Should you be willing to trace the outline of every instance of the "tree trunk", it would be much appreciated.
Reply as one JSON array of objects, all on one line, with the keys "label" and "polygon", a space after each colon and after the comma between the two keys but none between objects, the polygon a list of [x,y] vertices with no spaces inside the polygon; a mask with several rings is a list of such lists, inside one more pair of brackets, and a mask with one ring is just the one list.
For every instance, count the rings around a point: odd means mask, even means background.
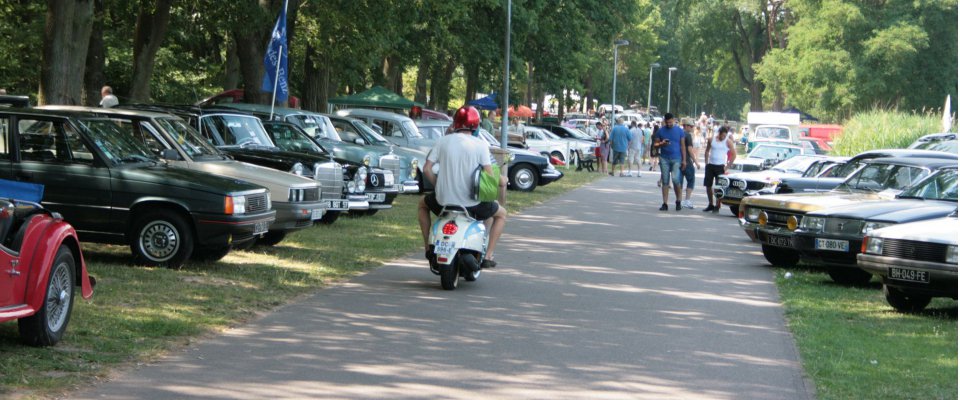
[{"label": "tree trunk", "polygon": [[320,108],[320,94],[321,88],[319,70],[316,66],[315,61],[317,55],[315,47],[308,44],[305,51],[303,68],[304,80],[303,86],[301,92],[301,107],[306,110],[318,112],[326,112]]},{"label": "tree trunk", "polygon": [[533,89],[533,65],[530,63],[526,63],[527,71],[527,77],[524,96],[524,105],[529,107],[532,103]]},{"label": "tree trunk", "polygon": [[224,38],[227,42],[226,55],[224,73],[222,77],[222,86],[224,90],[237,89],[240,81],[240,61],[237,52],[236,42],[231,35],[228,35]]},{"label": "tree trunk", "polygon": [[131,102],[149,102],[151,97],[150,92],[150,85],[155,58],[165,36],[170,21],[170,10],[173,0],[141,0],[134,33],[133,50],[133,70],[131,86],[129,96]]},{"label": "tree trunk", "polygon": [[84,77],[84,90],[81,104],[88,106],[98,106],[100,99],[100,92],[102,87],[106,82],[104,75],[104,66],[105,54],[103,38],[103,28],[104,8],[102,0],[95,0],[95,9],[94,22],[91,31],[91,36],[87,54]]},{"label": "tree trunk", "polygon": [[392,55],[391,56],[384,58],[383,65],[384,87],[402,96],[402,80],[399,57]]},{"label": "tree trunk", "polygon": [[93,22],[94,0],[48,0],[43,50],[43,60],[40,68],[41,75],[38,98],[38,104],[63,104],[76,105],[81,103],[83,88],[83,80],[75,78],[85,74],[85,66]]},{"label": "tree trunk", "polygon": [[478,82],[479,82],[479,66],[475,63],[469,63],[465,65],[466,81],[466,91],[465,95],[464,104],[476,98]]},{"label": "tree trunk", "polygon": [[244,101],[248,103],[263,104],[269,104],[271,100],[271,93],[267,92],[262,92],[261,89],[264,71],[263,60],[265,52],[266,38],[259,34],[253,33],[236,33],[235,31],[234,36],[240,68],[241,81],[244,89]]},{"label": "tree trunk", "polygon": [[588,74],[584,82],[584,93],[583,97],[584,103],[583,107],[584,107],[582,111],[585,113],[589,113],[592,108],[592,98],[591,100],[592,92],[592,78]]},{"label": "tree trunk", "polygon": [[427,104],[427,80],[429,73],[429,63],[426,57],[421,56],[419,61],[416,82],[414,101],[424,104]]}]

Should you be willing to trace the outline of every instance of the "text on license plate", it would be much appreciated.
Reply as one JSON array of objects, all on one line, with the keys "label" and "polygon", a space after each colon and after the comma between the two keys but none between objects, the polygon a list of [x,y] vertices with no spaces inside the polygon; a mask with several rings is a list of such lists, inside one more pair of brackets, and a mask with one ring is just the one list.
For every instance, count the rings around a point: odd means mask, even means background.
[{"label": "text on license plate", "polygon": [[383,193],[366,193],[368,201],[375,202],[381,202],[385,201],[385,194]]},{"label": "text on license plate", "polygon": [[313,220],[317,220],[322,218],[324,212],[324,208],[319,208],[311,210],[311,219]]},{"label": "text on license plate", "polygon": [[345,200],[331,200],[327,202],[327,210],[344,210],[349,209],[349,201]]},{"label": "text on license plate", "polygon": [[255,223],[254,227],[254,231],[253,235],[258,235],[266,233],[268,230],[270,222],[268,221],[260,221]]},{"label": "text on license plate", "polygon": [[904,268],[890,267],[888,270],[888,279],[891,279],[904,281],[924,283],[929,283],[930,279],[928,271],[924,271]]},{"label": "text on license plate", "polygon": [[791,237],[787,236],[772,235],[768,235],[767,240],[768,244],[780,247],[792,247]]},{"label": "text on license plate", "polygon": [[725,197],[736,198],[742,198],[742,191],[739,189],[734,188],[730,188],[727,192]]},{"label": "text on license plate", "polygon": [[439,256],[448,256],[452,255],[455,250],[455,244],[453,241],[449,241],[437,240],[434,245],[435,247],[434,252]]},{"label": "text on license plate", "polygon": [[826,239],[816,238],[815,248],[819,250],[836,251],[840,251],[845,252],[849,251],[849,242],[845,240],[840,240]]}]

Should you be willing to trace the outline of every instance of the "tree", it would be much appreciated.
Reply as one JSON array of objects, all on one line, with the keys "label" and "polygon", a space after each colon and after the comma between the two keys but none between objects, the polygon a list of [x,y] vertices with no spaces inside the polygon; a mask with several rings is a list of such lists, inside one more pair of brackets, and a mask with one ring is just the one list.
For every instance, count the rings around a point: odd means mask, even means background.
[{"label": "tree", "polygon": [[44,32],[43,53],[38,100],[38,104],[81,104],[82,92],[82,81],[76,78],[77,75],[83,76],[93,20],[94,0],[48,0],[46,24]]},{"label": "tree", "polygon": [[129,97],[132,102],[144,102],[150,100],[150,84],[156,55],[162,44],[170,19],[170,9],[174,0],[141,0],[134,33],[133,50],[133,73]]}]

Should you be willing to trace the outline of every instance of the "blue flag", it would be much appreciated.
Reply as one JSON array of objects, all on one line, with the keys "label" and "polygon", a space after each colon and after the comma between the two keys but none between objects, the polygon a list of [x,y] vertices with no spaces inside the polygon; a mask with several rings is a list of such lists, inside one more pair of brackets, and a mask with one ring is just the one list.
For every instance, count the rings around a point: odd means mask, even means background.
[{"label": "blue flag", "polygon": [[[267,92],[272,92],[276,87],[276,101],[281,102],[286,101],[288,97],[287,67],[288,63],[288,55],[286,20],[287,0],[285,0],[283,9],[280,14],[272,32],[271,37],[264,59],[265,72],[262,85],[261,90]],[[278,82],[273,82],[276,78]]]}]

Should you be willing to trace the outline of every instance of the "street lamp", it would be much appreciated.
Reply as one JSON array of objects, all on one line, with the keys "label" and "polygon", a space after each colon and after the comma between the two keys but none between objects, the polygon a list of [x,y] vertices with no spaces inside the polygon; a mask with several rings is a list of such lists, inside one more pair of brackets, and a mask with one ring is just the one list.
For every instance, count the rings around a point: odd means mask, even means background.
[{"label": "street lamp", "polygon": [[675,67],[671,67],[669,68],[668,69],[668,89],[667,110],[666,110],[669,114],[670,110],[671,91],[672,87],[672,73],[678,69]]},{"label": "street lamp", "polygon": [[657,63],[654,63],[650,65],[649,81],[648,86],[648,92],[647,111],[648,115],[650,112],[651,103],[652,85],[652,73],[654,68],[659,68],[661,64]]},{"label": "street lamp", "polygon": [[620,39],[614,42],[614,56],[613,83],[612,103],[611,118],[611,126],[614,126],[615,122],[616,104],[616,85],[617,73],[618,51],[618,47],[621,46],[629,45],[628,40]]}]

